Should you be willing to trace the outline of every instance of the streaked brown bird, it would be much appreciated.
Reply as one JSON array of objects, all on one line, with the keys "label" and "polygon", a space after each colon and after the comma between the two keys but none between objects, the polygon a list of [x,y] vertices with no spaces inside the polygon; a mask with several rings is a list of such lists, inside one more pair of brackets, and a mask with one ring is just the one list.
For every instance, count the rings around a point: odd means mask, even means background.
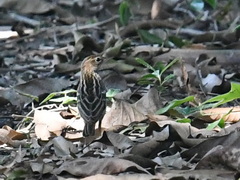
[{"label": "streaked brown bird", "polygon": [[93,56],[89,56],[84,59],[81,65],[81,71],[80,80],[77,92],[78,92],[78,107],[80,115],[84,120],[85,124],[83,132],[83,136],[87,137],[88,136],[93,136],[95,133],[95,125],[98,120],[99,122],[99,130],[101,127],[101,121],[106,111],[106,99],[105,88],[99,75],[98,75],[97,71],[104,60],[99,56],[91,55]]}]

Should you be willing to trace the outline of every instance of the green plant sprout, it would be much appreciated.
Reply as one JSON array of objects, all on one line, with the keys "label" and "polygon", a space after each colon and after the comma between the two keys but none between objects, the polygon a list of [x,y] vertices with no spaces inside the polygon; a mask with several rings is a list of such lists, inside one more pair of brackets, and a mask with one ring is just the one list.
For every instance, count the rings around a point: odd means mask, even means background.
[{"label": "green plant sprout", "polygon": [[136,58],[135,60],[139,63],[141,64],[151,71],[153,72],[146,75],[145,75],[139,79],[139,84],[144,85],[148,85],[152,84],[153,86],[157,81],[159,85],[160,90],[161,89],[162,89],[165,83],[168,82],[175,77],[173,74],[170,74],[163,78],[163,73],[179,60],[178,58],[175,59],[171,61],[168,65],[164,66],[161,64],[157,67],[159,68],[155,68],[142,59],[140,58]]},{"label": "green plant sprout", "polygon": [[184,103],[192,101],[194,101],[194,96],[189,96],[183,99],[178,100],[174,100],[168,103],[168,105],[160,109],[155,113],[158,114],[163,114],[170,110],[170,109],[174,109],[174,108],[179,106],[183,104]]},{"label": "green plant sprout", "polygon": [[[77,100],[77,98],[72,96],[69,96],[70,93],[76,93],[77,91],[73,89],[69,89],[71,90],[67,90],[59,92],[54,92],[48,95],[40,104],[41,105],[49,101],[50,102],[55,102],[63,104],[68,104],[75,103]],[[63,97],[53,98],[56,96],[61,96]]]}]

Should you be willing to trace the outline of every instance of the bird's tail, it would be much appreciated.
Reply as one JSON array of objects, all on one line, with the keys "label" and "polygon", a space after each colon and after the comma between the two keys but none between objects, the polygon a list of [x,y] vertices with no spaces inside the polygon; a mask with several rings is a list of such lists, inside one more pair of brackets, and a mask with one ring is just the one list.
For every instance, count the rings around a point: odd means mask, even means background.
[{"label": "bird's tail", "polygon": [[95,134],[95,123],[85,123],[85,125],[83,131],[83,136],[85,137],[90,136],[94,136]]}]

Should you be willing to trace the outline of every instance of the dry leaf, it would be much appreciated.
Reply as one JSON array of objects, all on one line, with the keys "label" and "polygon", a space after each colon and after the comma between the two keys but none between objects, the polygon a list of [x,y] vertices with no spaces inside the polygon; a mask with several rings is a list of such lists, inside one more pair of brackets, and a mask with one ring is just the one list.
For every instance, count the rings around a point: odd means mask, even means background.
[{"label": "dry leaf", "polygon": [[152,179],[161,180],[165,180],[162,178],[160,178],[156,176],[144,174],[121,174],[117,176],[109,175],[98,174],[96,175],[87,177],[82,179],[83,180],[151,180],[149,179],[154,180]]},{"label": "dry leaf", "polygon": [[205,179],[224,180],[235,180],[235,175],[234,171],[228,170],[219,169],[215,170],[211,169],[193,170],[177,170],[161,169],[160,172],[163,177],[167,179],[193,179]]},{"label": "dry leaf", "polygon": [[133,146],[134,142],[131,140],[126,136],[122,134],[116,133],[109,131],[111,132],[106,132],[107,136],[109,140],[112,144],[113,146],[119,148],[117,149],[121,150],[121,152],[127,149],[128,149]]},{"label": "dry leaf", "polygon": [[37,0],[20,0],[22,1],[16,0],[3,0],[1,1],[0,2],[0,7],[8,9],[15,10],[21,13],[26,14],[40,14],[48,12],[51,10],[53,10],[55,6],[53,3],[49,3],[45,1]]},{"label": "dry leaf", "polygon": [[[48,140],[50,137],[55,136],[60,136],[62,132],[63,129],[68,128],[72,128],[78,131],[81,130],[83,130],[84,124],[84,123],[83,119],[63,119],[59,112],[55,112],[44,110],[35,110],[34,116],[35,128],[35,132],[38,138],[42,139],[43,140]],[[72,133],[74,134],[68,133],[64,136],[69,139],[74,139],[79,138],[81,134],[77,133]]]},{"label": "dry leaf", "polygon": [[200,112],[194,113],[193,116],[205,121],[209,122],[213,122],[219,120],[219,119],[223,118],[225,122],[230,122],[235,123],[233,122],[238,122],[240,118],[240,107],[227,107],[225,108],[216,108],[203,110]]},{"label": "dry leaf", "polygon": [[47,173],[51,173],[54,169],[54,167],[47,163],[41,162],[30,162],[30,166],[32,171],[36,173],[36,172],[39,173],[45,174]]},{"label": "dry leaf", "polygon": [[9,132],[8,130],[4,129],[0,129],[0,145],[10,143],[11,145],[11,138],[8,136]]},{"label": "dry leaf", "polygon": [[13,146],[17,146],[18,142],[15,140],[21,140],[26,139],[26,135],[22,133],[20,133],[14,130],[10,127],[6,125],[1,128],[3,129],[0,129],[0,144],[9,144]]},{"label": "dry leaf", "polygon": [[54,173],[58,174],[64,171],[76,176],[84,177],[92,175],[101,174],[117,174],[128,171],[142,172],[148,174],[148,172],[144,169],[136,164],[130,161],[121,159],[113,158],[105,158],[101,159],[97,158],[79,158],[69,162],[67,161],[62,164],[59,168],[55,169]]},{"label": "dry leaf", "polygon": [[38,138],[39,138],[42,140],[47,140],[51,137],[51,133],[56,134],[54,135],[59,136],[62,132],[63,129],[67,127],[67,123],[61,116],[59,112],[53,112],[45,110],[35,110],[34,117],[35,127],[35,132]]},{"label": "dry leaf", "polygon": [[133,105],[123,100],[115,100],[109,112],[107,112],[102,121],[102,127],[107,128],[111,128],[115,126],[121,125],[125,125],[126,126],[135,121],[141,121],[147,118],[146,117],[143,113],[142,113],[137,110]]},{"label": "dry leaf", "polygon": [[77,151],[76,147],[72,143],[68,141],[64,138],[61,136],[57,136],[59,137],[55,137],[52,141],[53,145],[54,145],[54,149],[55,153],[58,157],[63,157],[69,155],[71,154],[69,153],[76,153]]},{"label": "dry leaf", "polygon": [[134,104],[135,108],[140,112],[145,115],[154,114],[158,109],[162,108],[162,104],[159,92],[156,88],[151,88],[143,97]]}]

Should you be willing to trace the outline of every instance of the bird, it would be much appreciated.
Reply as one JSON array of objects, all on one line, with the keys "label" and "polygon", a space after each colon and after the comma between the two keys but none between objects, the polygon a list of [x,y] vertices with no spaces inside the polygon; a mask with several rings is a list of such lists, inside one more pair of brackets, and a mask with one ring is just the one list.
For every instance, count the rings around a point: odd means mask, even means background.
[{"label": "bird", "polygon": [[83,135],[84,137],[93,136],[95,135],[95,125],[99,120],[99,127],[97,128],[101,129],[101,122],[106,112],[106,91],[103,83],[101,78],[97,72],[99,68],[103,61],[103,57],[96,55],[90,55],[83,60],[81,64],[81,68],[80,79],[77,91],[77,104],[80,116],[82,117],[85,123],[83,131]]}]

